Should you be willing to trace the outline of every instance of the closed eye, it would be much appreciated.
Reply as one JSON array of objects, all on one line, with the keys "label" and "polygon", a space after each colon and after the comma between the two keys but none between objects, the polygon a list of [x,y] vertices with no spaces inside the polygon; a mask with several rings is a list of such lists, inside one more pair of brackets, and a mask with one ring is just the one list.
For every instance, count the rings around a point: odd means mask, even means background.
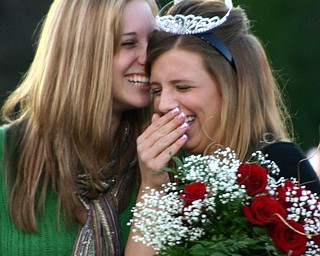
[{"label": "closed eye", "polygon": [[130,39],[131,40],[126,40],[122,42],[121,41],[121,46],[130,47],[132,47],[136,45],[137,43],[137,41],[136,40]]},{"label": "closed eye", "polygon": [[[180,85],[178,86],[179,85],[175,86],[176,90],[182,92],[186,92],[192,89],[193,88],[192,86],[184,85]],[[161,95],[162,89],[161,87],[152,87],[149,92],[152,95],[157,95],[157,96]]]},{"label": "closed eye", "polygon": [[161,93],[162,89],[160,88],[151,88],[149,92],[151,95],[161,95]]},{"label": "closed eye", "polygon": [[180,85],[178,86],[177,84],[176,88],[177,90],[182,91],[187,91],[191,89],[193,87],[185,85]]}]

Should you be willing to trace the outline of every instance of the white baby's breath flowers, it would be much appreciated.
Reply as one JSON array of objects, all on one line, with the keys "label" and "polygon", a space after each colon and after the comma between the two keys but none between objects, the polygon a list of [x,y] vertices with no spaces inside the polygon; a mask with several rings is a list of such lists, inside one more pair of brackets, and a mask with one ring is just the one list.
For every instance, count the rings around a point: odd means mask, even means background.
[{"label": "white baby's breath flowers", "polygon": [[136,204],[133,210],[133,217],[129,224],[134,224],[136,235],[132,238],[154,248],[154,250],[159,251],[168,246],[179,244],[186,240],[194,240],[198,239],[203,235],[204,231],[201,226],[209,222],[208,215],[213,215],[216,211],[216,199],[225,204],[240,197],[245,197],[245,189],[240,186],[236,183],[236,174],[240,164],[236,157],[234,152],[228,148],[225,150],[219,150],[213,155],[206,156],[196,155],[192,155],[184,159],[184,165],[178,168],[179,172],[176,176],[182,184],[189,184],[195,182],[200,182],[206,185],[207,194],[203,200],[195,200],[189,207],[184,207],[184,201],[177,196],[183,191],[179,191],[176,183],[168,183],[163,185],[163,189],[159,191],[153,189],[147,188],[142,198],[142,202]]},{"label": "white baby's breath flowers", "polygon": [[236,183],[236,174],[240,164],[240,161],[236,159],[236,155],[229,147],[224,150],[217,150],[214,155],[203,156],[199,155],[191,155],[185,159],[185,164],[179,168],[180,172],[180,178],[183,182],[187,183],[200,181],[206,185],[209,197],[213,198],[218,197],[223,204],[227,203],[245,194],[245,190]]},{"label": "white baby's breath flowers", "polygon": [[138,203],[133,210],[133,219],[131,220],[139,234],[135,235],[133,239],[152,247],[157,251],[161,250],[164,246],[171,246],[176,244],[180,244],[182,240],[191,237],[194,239],[200,238],[203,232],[201,228],[190,228],[185,226],[184,223],[189,218],[191,222],[199,220],[201,217],[201,210],[187,211],[185,216],[183,212],[183,201],[178,196],[178,191],[175,191],[176,187],[171,183],[167,185],[172,189],[170,193],[165,194],[160,191],[147,189],[145,194],[143,196],[143,202]]},{"label": "white baby's breath flowers", "polygon": [[[139,230],[139,234],[144,234],[134,236],[134,239],[155,248],[156,250],[161,248],[163,244],[171,245],[178,244],[181,239],[187,235],[188,229],[182,224],[182,217],[176,216],[180,211],[184,203],[177,197],[177,192],[165,194],[153,189],[146,189],[146,193],[142,196],[143,202],[137,203],[133,212],[135,218],[130,221],[135,224],[135,229]],[[172,188],[176,187],[172,184]]]},{"label": "white baby's breath flowers", "polygon": [[[176,245],[184,246],[186,242],[201,240],[205,234],[205,227],[212,226],[223,217],[219,214],[218,207],[223,208],[230,203],[245,205],[251,205],[253,197],[249,196],[244,185],[239,185],[237,181],[238,170],[241,163],[236,157],[235,152],[228,148],[224,150],[218,150],[212,155],[205,156],[197,155],[192,155],[185,158],[182,165],[174,172],[174,179],[178,183],[170,182],[163,185],[160,191],[154,189],[146,188],[141,202],[137,203],[133,210],[133,217],[128,224],[133,225],[135,234],[133,239],[152,247],[155,251],[159,252]],[[262,152],[258,151],[253,153],[251,163],[256,163],[268,170],[266,192],[261,192],[258,196],[267,194],[271,197],[278,198],[279,194],[278,188],[284,187],[286,182],[291,181],[293,185],[286,190],[283,203],[288,203],[286,219],[298,222],[303,222],[304,233],[309,237],[320,233],[320,210],[319,197],[307,190],[294,179],[273,178],[281,172],[275,163],[266,159]],[[184,195],[186,186],[198,182],[205,186],[205,194],[199,199],[192,200],[192,204],[187,204]],[[307,245],[307,249],[304,255],[320,255],[320,247],[309,238]]]},{"label": "white baby's breath flowers", "polygon": [[303,226],[306,234],[320,234],[320,210],[319,197],[315,194],[308,190],[302,190],[301,196],[295,196],[301,193],[297,192],[302,188],[304,188],[304,186],[295,185],[292,189],[287,192],[286,202],[292,204],[292,206],[287,208],[288,213],[287,218],[289,220],[293,220],[297,222],[303,221],[304,222]]}]

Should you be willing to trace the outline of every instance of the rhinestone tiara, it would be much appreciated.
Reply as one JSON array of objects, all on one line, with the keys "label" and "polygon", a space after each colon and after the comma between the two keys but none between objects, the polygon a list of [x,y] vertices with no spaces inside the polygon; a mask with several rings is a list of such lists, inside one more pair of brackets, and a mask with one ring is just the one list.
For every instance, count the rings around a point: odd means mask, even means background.
[{"label": "rhinestone tiara", "polygon": [[[221,18],[216,16],[209,18],[205,18],[201,16],[196,16],[192,14],[188,15],[183,15],[179,14],[175,15],[169,15],[159,16],[162,12],[161,10],[159,14],[156,18],[156,22],[160,30],[174,34],[198,34],[206,32],[211,30],[219,26],[225,22],[230,13],[233,6],[232,0],[225,0],[225,4],[228,10],[226,14]],[[182,0],[176,1],[173,2],[176,4],[176,2],[181,2]],[[166,5],[163,9],[167,9]],[[168,4],[172,5],[172,2]]]}]

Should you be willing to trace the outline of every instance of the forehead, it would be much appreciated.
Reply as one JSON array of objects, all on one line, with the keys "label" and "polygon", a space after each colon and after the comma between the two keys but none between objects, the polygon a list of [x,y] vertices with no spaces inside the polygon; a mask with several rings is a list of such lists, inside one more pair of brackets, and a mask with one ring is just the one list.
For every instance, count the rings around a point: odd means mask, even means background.
[{"label": "forehead", "polygon": [[[180,76],[184,75],[185,76],[192,75],[196,72],[205,72],[204,69],[202,56],[198,53],[191,51],[185,50],[183,49],[173,48],[161,54],[156,58],[151,67],[151,75],[158,71],[163,75]],[[158,69],[160,66],[160,70]],[[179,70],[179,72],[176,71]]]},{"label": "forehead", "polygon": [[132,0],[134,1],[129,1],[126,6],[124,12],[123,21],[122,19],[123,25],[124,33],[130,32],[130,30],[145,30],[149,32],[150,31],[151,32],[155,27],[155,23],[151,8],[149,4],[144,0]]}]

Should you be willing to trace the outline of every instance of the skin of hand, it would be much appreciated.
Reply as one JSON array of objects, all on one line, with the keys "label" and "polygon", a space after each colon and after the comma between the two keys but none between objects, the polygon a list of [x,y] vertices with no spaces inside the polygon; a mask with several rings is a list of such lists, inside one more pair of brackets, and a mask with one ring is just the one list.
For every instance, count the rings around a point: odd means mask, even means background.
[{"label": "skin of hand", "polygon": [[179,151],[186,141],[187,137],[185,134],[189,127],[185,122],[186,115],[177,108],[173,109],[161,117],[159,114],[154,114],[152,118],[152,124],[137,138],[137,147],[138,157],[141,175],[141,190],[147,186],[157,189],[160,189],[162,184],[169,181],[169,176],[167,173],[155,174],[153,172],[167,166],[170,159]]}]

